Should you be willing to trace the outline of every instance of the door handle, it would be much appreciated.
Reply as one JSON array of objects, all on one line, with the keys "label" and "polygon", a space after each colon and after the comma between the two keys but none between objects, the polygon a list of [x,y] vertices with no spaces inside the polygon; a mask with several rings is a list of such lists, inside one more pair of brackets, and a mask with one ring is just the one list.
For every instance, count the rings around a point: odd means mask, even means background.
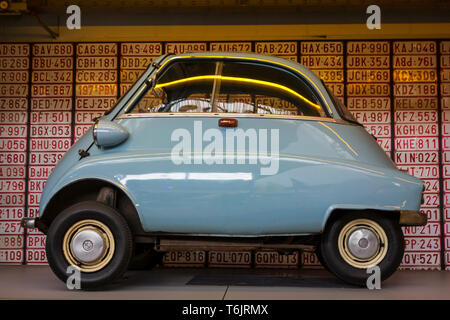
[{"label": "door handle", "polygon": [[237,127],[238,123],[237,119],[231,118],[222,118],[218,120],[218,125],[221,127]]}]

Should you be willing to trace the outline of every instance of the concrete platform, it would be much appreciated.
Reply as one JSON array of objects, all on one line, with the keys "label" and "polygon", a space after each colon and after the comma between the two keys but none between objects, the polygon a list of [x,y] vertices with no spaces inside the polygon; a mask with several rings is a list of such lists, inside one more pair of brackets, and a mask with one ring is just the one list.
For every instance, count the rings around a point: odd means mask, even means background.
[{"label": "concrete platform", "polygon": [[382,284],[381,290],[371,290],[352,287],[337,280],[325,270],[264,270],[226,269],[187,269],[161,268],[145,271],[130,271],[125,274],[125,279],[113,284],[101,291],[72,291],[67,289],[64,283],[55,277],[48,266],[0,266],[0,299],[143,299],[161,299],[165,300],[196,299],[216,300],[265,299],[283,300],[300,299],[430,299],[434,300],[450,299],[450,272],[440,271],[398,271]]}]

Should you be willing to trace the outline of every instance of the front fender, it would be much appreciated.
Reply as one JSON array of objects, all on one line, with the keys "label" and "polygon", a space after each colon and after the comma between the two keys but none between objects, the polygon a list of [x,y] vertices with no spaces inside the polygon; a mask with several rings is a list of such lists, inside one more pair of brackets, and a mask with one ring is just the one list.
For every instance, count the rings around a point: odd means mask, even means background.
[{"label": "front fender", "polygon": [[139,204],[133,194],[113,175],[111,175],[106,164],[112,160],[103,160],[106,162],[104,166],[98,166],[99,160],[89,160],[87,158],[80,161],[56,182],[52,182],[51,189],[46,188],[51,186],[46,185],[44,189],[45,193],[45,198],[41,198],[39,213],[41,218],[44,213],[46,208],[50,202],[59,191],[71,185],[84,180],[95,180],[104,182],[114,186],[123,191],[124,193],[134,205],[141,221],[142,221],[142,215]]}]

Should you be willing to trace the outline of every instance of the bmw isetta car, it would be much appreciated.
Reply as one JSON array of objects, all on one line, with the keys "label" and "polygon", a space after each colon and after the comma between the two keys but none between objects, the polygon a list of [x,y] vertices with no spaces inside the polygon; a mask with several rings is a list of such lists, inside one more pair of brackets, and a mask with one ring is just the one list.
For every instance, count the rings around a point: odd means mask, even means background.
[{"label": "bmw isetta car", "polygon": [[81,273],[81,287],[87,289],[102,286],[118,278],[126,271],[140,247],[147,246],[150,254],[172,250],[226,249],[233,248],[291,250],[308,246],[313,247],[322,264],[338,278],[355,285],[366,285],[368,267],[379,266],[382,280],[389,277],[402,262],[404,243],[401,225],[426,225],[427,217],[419,211],[424,188],[421,181],[399,170],[376,142],[316,75],[296,62],[270,56],[238,53],[190,53],[181,55],[164,55],[155,60],[116,105],[102,116],[70,149],[60,161],[48,179],[41,197],[39,218],[25,218],[22,223],[27,228],[37,228],[47,234],[46,253],[50,267],[61,280],[66,281],[68,266],[75,266]]}]

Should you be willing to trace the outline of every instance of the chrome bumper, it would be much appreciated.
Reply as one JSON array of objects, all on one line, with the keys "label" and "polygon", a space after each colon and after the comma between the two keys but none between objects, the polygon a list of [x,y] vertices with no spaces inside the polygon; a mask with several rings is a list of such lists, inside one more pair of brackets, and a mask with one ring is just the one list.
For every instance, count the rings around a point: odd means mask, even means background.
[{"label": "chrome bumper", "polygon": [[23,218],[21,221],[21,226],[24,228],[28,229],[32,229],[36,228],[36,219],[34,218]]},{"label": "chrome bumper", "polygon": [[426,225],[427,221],[427,216],[426,214],[419,211],[402,210],[401,212],[400,210],[400,217],[399,224],[403,226],[422,226]]}]

